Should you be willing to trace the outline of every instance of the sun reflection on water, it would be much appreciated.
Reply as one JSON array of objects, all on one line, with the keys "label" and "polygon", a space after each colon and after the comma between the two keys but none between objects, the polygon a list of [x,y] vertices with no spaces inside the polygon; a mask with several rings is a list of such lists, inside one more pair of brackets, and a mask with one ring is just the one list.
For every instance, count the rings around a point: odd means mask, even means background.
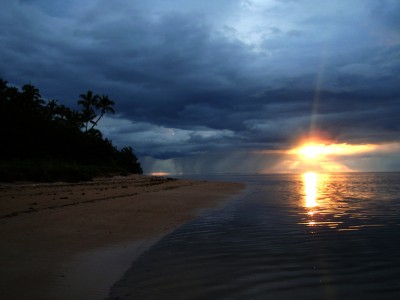
[{"label": "sun reflection on water", "polygon": [[[303,202],[302,206],[306,209],[306,219],[301,223],[313,228],[320,227],[328,227],[336,230],[343,222],[340,220],[346,212],[345,213],[346,208],[340,206],[344,203],[340,204],[333,200],[335,190],[332,187],[333,182],[328,174],[322,174],[314,172],[307,172],[302,174],[303,184]],[[344,182],[342,177],[342,179],[342,185]]]},{"label": "sun reflection on water", "polygon": [[334,221],[325,220],[325,216],[323,212],[321,215],[321,210],[324,211],[326,210],[326,199],[320,199],[324,193],[325,186],[327,178],[323,174],[319,174],[315,172],[307,172],[303,174],[303,182],[304,202],[303,206],[307,209],[307,221],[302,224],[306,224],[311,227],[320,226],[336,227],[338,223]]},{"label": "sun reflection on water", "polygon": [[317,180],[317,174],[314,172],[308,172],[303,174],[304,185],[305,199],[305,207],[309,208],[317,206],[317,195],[318,191]]}]

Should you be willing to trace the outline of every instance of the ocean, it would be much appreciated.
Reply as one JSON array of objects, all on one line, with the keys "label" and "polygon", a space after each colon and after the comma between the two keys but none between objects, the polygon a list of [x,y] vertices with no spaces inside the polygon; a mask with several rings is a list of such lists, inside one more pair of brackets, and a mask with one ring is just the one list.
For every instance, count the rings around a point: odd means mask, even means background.
[{"label": "ocean", "polygon": [[112,288],[109,299],[327,299],[400,299],[400,173],[338,173],[324,174],[309,173],[305,174],[263,174],[245,175],[235,174],[191,176],[191,178],[240,182],[246,183],[247,189],[222,209],[203,216],[179,228],[164,238],[137,259],[123,277]]}]

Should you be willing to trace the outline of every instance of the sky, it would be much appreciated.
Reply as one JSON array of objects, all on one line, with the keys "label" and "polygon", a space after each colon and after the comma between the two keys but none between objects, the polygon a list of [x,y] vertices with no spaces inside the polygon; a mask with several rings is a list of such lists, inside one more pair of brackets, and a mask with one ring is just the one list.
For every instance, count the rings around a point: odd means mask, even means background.
[{"label": "sky", "polygon": [[[263,172],[294,172],[312,168],[328,171],[400,171],[400,0],[344,0],[330,1],[308,0],[175,0],[3,0],[0,15],[0,76],[14,86],[30,83],[39,88],[43,97],[73,107],[80,95],[88,90],[107,95],[116,102],[116,114],[107,116],[100,125],[101,131],[119,147],[132,146],[146,172],[198,173]],[[362,151],[326,153],[316,162],[303,159],[291,150],[308,140],[317,140],[321,143],[364,148]]]}]

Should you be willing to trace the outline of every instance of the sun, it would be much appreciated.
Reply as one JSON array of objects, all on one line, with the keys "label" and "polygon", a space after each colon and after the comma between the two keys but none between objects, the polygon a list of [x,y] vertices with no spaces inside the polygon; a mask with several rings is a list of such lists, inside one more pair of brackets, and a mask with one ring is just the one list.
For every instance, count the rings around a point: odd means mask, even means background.
[{"label": "sun", "polygon": [[318,144],[307,144],[303,146],[301,146],[298,150],[298,154],[302,156],[303,159],[308,160],[317,160],[323,156],[329,153],[329,152],[325,146],[326,145]]},{"label": "sun", "polygon": [[337,143],[331,140],[313,139],[302,139],[292,148],[281,150],[265,150],[261,153],[272,154],[279,154],[284,158],[280,160],[271,168],[267,171],[280,172],[288,171],[293,172],[306,172],[310,171],[317,172],[351,172],[356,171],[352,162],[353,157],[356,159],[365,155],[371,154],[378,151],[389,151],[387,149],[399,149],[390,144],[384,146],[376,144],[359,144]]},{"label": "sun", "polygon": [[369,152],[373,151],[377,146],[369,144],[361,145],[352,145],[344,143],[340,144],[330,143],[310,143],[305,143],[300,146],[295,148],[290,151],[291,154],[296,154],[302,158],[302,160],[311,161],[321,160],[325,160],[330,157],[341,156],[347,156],[352,155]]},{"label": "sun", "polygon": [[343,163],[344,158],[351,156],[374,151],[376,149],[376,145],[368,144],[359,144],[335,143],[319,141],[304,141],[296,147],[289,150],[286,153],[290,155],[294,155],[293,161],[297,162],[297,168],[300,168],[305,171],[310,170],[328,172],[348,172],[353,170]]},{"label": "sun", "polygon": [[368,163],[371,157],[376,154],[392,153],[400,151],[400,143],[375,144],[371,143],[355,144],[351,144],[344,142],[339,143],[335,141],[321,138],[309,139],[303,139],[299,138],[296,144],[293,144],[291,148],[283,149],[264,150],[260,152],[270,155],[280,156],[274,165],[265,170],[265,172],[306,172],[311,171],[319,173],[350,172],[360,171],[356,166],[365,167],[365,160]]}]

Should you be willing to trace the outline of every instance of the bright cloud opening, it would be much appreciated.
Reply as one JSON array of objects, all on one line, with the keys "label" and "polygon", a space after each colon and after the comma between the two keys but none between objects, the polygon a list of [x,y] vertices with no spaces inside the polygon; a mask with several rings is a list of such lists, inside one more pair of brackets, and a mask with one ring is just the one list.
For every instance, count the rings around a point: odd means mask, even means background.
[{"label": "bright cloud opening", "polygon": [[370,144],[362,145],[353,145],[344,143],[340,144],[306,143],[289,151],[288,154],[295,154],[299,156],[302,160],[311,161],[315,160],[324,159],[330,156],[337,156],[354,155],[363,153],[372,152],[378,148],[378,146]]},{"label": "bright cloud opening", "polygon": [[[275,164],[272,168],[268,168],[265,172],[338,172],[371,171],[380,170],[376,165],[387,168],[387,162],[381,158],[386,157],[389,162],[392,157],[397,157],[400,149],[400,143],[370,144],[325,143],[323,142],[306,141],[289,150],[284,150],[280,151],[282,159]],[[271,154],[270,151],[263,151],[264,154]],[[279,153],[279,150],[274,150],[274,153]]]}]

